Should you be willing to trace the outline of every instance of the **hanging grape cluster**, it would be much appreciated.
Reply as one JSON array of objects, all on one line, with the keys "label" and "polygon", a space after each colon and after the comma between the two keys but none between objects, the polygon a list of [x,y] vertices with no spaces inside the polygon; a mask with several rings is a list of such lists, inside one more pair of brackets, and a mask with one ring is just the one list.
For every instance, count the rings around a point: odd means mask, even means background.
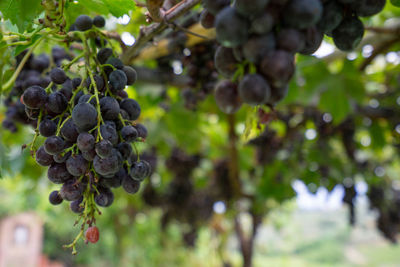
[{"label": "hanging grape cluster", "polygon": [[222,111],[226,113],[236,113],[244,103],[254,106],[267,104],[273,106],[285,97],[288,91],[288,85],[295,72],[295,53],[310,55],[317,51],[322,42],[324,34],[332,38],[337,48],[344,51],[354,50],[360,43],[364,34],[364,27],[359,17],[371,16],[381,12],[387,0],[370,1],[366,0],[273,0],[236,0],[232,5],[230,0],[203,0],[204,9],[199,22],[206,28],[215,27],[217,40],[221,46],[215,51],[215,66],[221,75],[227,79],[217,84],[215,91],[216,102]]},{"label": "hanging grape cluster", "polygon": [[[147,130],[143,125],[135,122],[140,116],[141,108],[138,102],[130,98],[124,89],[128,85],[132,85],[137,79],[136,71],[131,66],[125,66],[112,49],[104,46],[105,42],[97,35],[91,38],[96,31],[88,32],[93,26],[104,27],[104,18],[98,16],[93,19],[85,15],[81,15],[76,20],[71,29],[83,45],[83,53],[73,57],[60,48],[54,48],[51,61],[46,55],[30,56],[19,76],[11,95],[7,99],[9,117],[3,122],[8,129],[15,130],[14,120],[36,125],[36,133],[30,147],[38,164],[48,167],[47,176],[51,182],[62,185],[60,189],[52,192],[49,197],[50,204],[57,205],[65,201],[70,201],[70,209],[83,219],[82,230],[88,225],[89,229],[86,234],[88,241],[98,240],[98,229],[94,228],[96,212],[100,213],[97,206],[108,207],[113,203],[114,195],[111,189],[121,187],[130,195],[138,192],[141,182],[152,172],[149,163],[139,159],[136,143],[146,140]],[[38,149],[34,147],[39,136],[45,137],[44,143]],[[24,53],[17,57],[17,63],[29,55]],[[70,246],[75,250],[75,242]]]}]

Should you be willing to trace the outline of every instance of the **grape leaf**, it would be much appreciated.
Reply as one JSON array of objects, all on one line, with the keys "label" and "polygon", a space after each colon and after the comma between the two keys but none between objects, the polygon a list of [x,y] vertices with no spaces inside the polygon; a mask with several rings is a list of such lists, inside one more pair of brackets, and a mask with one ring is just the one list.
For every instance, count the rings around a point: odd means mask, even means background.
[{"label": "grape leaf", "polygon": [[103,1],[107,6],[111,14],[115,16],[116,17],[120,17],[124,15],[124,14],[128,14],[129,11],[135,9],[135,5],[134,1],[130,0],[103,0]]},{"label": "grape leaf", "polygon": [[397,6],[395,7],[400,7],[400,0],[391,0],[392,5]]},{"label": "grape leaf", "polygon": [[14,24],[18,27],[18,31],[21,33],[28,29],[32,24],[34,19],[42,12],[41,5],[39,0],[0,0],[0,9],[5,19],[8,19]]}]

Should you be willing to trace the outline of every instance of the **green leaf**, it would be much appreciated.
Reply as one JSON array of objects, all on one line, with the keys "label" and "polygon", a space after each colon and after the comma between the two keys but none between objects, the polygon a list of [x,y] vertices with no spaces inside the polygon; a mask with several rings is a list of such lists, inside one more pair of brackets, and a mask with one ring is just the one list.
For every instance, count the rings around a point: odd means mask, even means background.
[{"label": "green leaf", "polygon": [[103,0],[103,1],[107,6],[111,14],[117,17],[120,17],[126,14],[128,14],[128,12],[135,9],[135,5],[134,1],[130,0]]},{"label": "green leaf", "polygon": [[391,0],[392,5],[397,6],[395,7],[400,7],[400,0]]},{"label": "green leaf", "polygon": [[16,46],[15,50],[13,51],[13,55],[14,57],[18,55],[26,49],[28,48],[38,40],[41,36],[40,34],[37,34],[33,36],[30,43],[25,45],[20,45]]},{"label": "green leaf", "polygon": [[321,95],[319,106],[322,110],[331,113],[332,116],[335,123],[339,123],[348,115],[351,110],[350,104],[342,81],[336,77],[332,77],[327,79],[325,85],[326,89]]},{"label": "green leaf", "polygon": [[32,24],[34,19],[39,16],[42,11],[41,7],[40,0],[0,0],[0,9],[5,19],[8,19],[14,24],[18,27],[18,31],[21,33],[28,29]]}]

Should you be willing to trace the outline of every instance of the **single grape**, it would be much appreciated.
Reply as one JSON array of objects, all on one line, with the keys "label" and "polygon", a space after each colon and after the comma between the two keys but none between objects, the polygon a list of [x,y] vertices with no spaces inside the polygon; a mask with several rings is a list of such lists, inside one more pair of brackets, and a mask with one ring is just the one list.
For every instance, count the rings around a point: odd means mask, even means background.
[{"label": "single grape", "polygon": [[112,71],[109,76],[109,82],[113,89],[119,91],[124,89],[127,84],[127,78],[125,72],[121,70],[117,69],[117,70]]},{"label": "single grape", "polygon": [[53,156],[47,153],[42,145],[36,152],[36,156],[35,158],[37,163],[41,165],[42,166],[49,166],[54,162],[53,160]]},{"label": "single grape", "polygon": [[60,132],[63,138],[68,141],[75,142],[76,142],[77,138],[79,134],[78,130],[75,124],[71,118],[70,118],[65,122],[64,120],[63,124],[64,123],[62,127],[61,128]]},{"label": "single grape", "polygon": [[61,137],[53,135],[47,138],[44,143],[44,148],[47,153],[53,155],[55,155],[62,152],[63,151],[65,146],[65,142]]},{"label": "single grape", "polygon": [[70,201],[74,201],[79,200],[82,196],[82,189],[83,189],[78,183],[76,180],[70,180],[66,182],[65,182],[61,188],[60,193],[61,197],[65,200]]},{"label": "single grape", "polygon": [[97,227],[96,226],[92,226],[88,228],[85,233],[86,240],[87,240],[92,243],[97,243],[99,239],[99,231]]},{"label": "single grape", "polygon": [[116,125],[106,124],[100,126],[100,132],[102,137],[107,140],[110,141],[113,146],[117,144],[119,139],[115,126]]},{"label": "single grape", "polygon": [[101,64],[105,64],[106,63],[108,59],[113,53],[112,49],[108,48],[102,48],[102,50],[101,48],[97,54],[97,58]]},{"label": "single grape", "polygon": [[104,27],[106,22],[103,16],[95,16],[93,20],[93,25],[94,25],[99,28],[103,28]]},{"label": "single grape", "polygon": [[255,74],[248,74],[243,77],[239,84],[238,91],[239,89],[239,94],[242,100],[246,103],[254,106],[263,104],[268,101],[271,95],[271,90],[269,85],[261,75]]},{"label": "single grape", "polygon": [[137,79],[137,74],[136,70],[129,66],[124,66],[123,69],[122,69],[125,74],[127,78],[127,85],[131,85],[135,83]]},{"label": "single grape", "polygon": [[63,200],[60,195],[59,192],[60,191],[52,191],[49,196],[49,202],[53,205],[57,205],[61,204]]},{"label": "single grape", "polygon": [[100,187],[98,188],[99,194],[96,195],[94,199],[96,204],[99,206],[104,207],[108,207],[113,203],[114,199],[114,195],[110,189],[108,188],[102,188]]},{"label": "single grape", "polygon": [[75,24],[77,30],[80,31],[84,31],[88,30],[92,28],[93,22],[91,18],[89,16],[85,15],[81,15],[77,17],[74,24]]},{"label": "single grape", "polygon": [[322,15],[323,10],[323,6],[319,0],[290,0],[286,6],[283,13],[283,17],[285,24],[291,27],[302,29],[315,25],[320,19]]},{"label": "single grape", "polygon": [[96,109],[91,104],[87,103],[78,103],[74,108],[72,112],[72,119],[76,126],[80,129],[84,131],[87,131],[93,128],[97,123],[97,117],[98,115]]},{"label": "single grape", "polygon": [[68,78],[66,74],[63,69],[56,67],[58,68],[53,68],[50,72],[50,77],[53,83],[54,82],[56,84],[63,84]]},{"label": "single grape", "polygon": [[235,113],[241,108],[242,102],[239,96],[237,85],[229,80],[223,80],[217,84],[214,95],[215,95],[215,100],[218,106],[221,110],[223,112],[227,114],[231,114]]},{"label": "single grape", "polygon": [[130,120],[135,120],[139,118],[141,111],[141,110],[140,106],[138,102],[132,99],[126,98],[128,99],[123,99],[120,103],[120,108],[124,110],[128,113]]},{"label": "single grape", "polygon": [[350,51],[355,49],[360,43],[363,37],[364,33],[364,26],[362,22],[357,17],[353,16],[354,17],[348,17],[343,20],[340,24],[332,33],[333,40],[337,48],[344,51]]},{"label": "single grape", "polygon": [[57,129],[57,125],[53,120],[49,119],[45,119],[41,121],[39,125],[39,132],[42,136],[47,137],[49,137],[56,134]]},{"label": "single grape", "polygon": [[141,160],[143,161],[134,162],[131,167],[131,169],[130,176],[133,177],[131,178],[140,182],[150,175],[151,170],[150,166],[148,162]]},{"label": "single grape", "polygon": [[101,175],[103,176],[107,176],[114,175],[119,169],[119,165],[118,158],[117,154],[112,152],[110,156],[105,158],[100,158],[99,156],[95,156],[94,160],[93,161],[93,166],[96,172]]},{"label": "single grape", "polygon": [[117,120],[120,110],[120,106],[118,102],[115,98],[108,96],[107,96],[100,99],[100,108],[103,119],[108,120]]},{"label": "single grape", "polygon": [[105,139],[101,140],[95,145],[95,150],[97,155],[101,158],[106,158],[110,156],[112,151],[113,146],[111,142],[109,140]]},{"label": "single grape", "polygon": [[81,214],[84,210],[84,208],[82,204],[83,200],[83,197],[78,198],[80,199],[70,202],[70,207],[71,211],[77,214]]},{"label": "single grape", "polygon": [[125,140],[127,142],[131,142],[135,141],[138,136],[138,132],[137,131],[133,126],[129,125],[125,126],[121,129],[121,135],[124,141]]},{"label": "single grape", "polygon": [[131,178],[130,176],[124,176],[122,182],[122,187],[126,192],[130,194],[134,194],[138,192],[140,188],[140,182]]},{"label": "single grape", "polygon": [[238,62],[235,58],[232,48],[228,48],[221,46],[216,49],[214,60],[215,66],[215,67],[220,74],[227,78],[232,78],[236,71]]},{"label": "single grape", "polygon": [[226,47],[235,47],[239,46],[243,44],[247,41],[249,33],[249,26],[247,20],[242,17],[236,13],[235,8],[227,7],[217,14],[215,23],[216,27],[217,39],[219,43]]},{"label": "single grape", "polygon": [[138,133],[138,137],[140,137],[144,139],[148,138],[147,137],[147,133],[148,135],[147,129],[143,124],[137,123],[135,126],[136,129]]},{"label": "single grape", "polygon": [[265,57],[261,63],[260,70],[263,75],[268,79],[270,85],[277,87],[284,85],[291,79],[294,74],[295,69],[294,60],[294,55],[282,50],[276,50],[271,52]]},{"label": "single grape", "polygon": [[85,160],[82,155],[78,154],[79,155],[73,155],[67,159],[66,163],[66,167],[69,173],[74,176],[78,176],[78,177],[85,174],[87,171],[89,167],[89,165],[88,161]]},{"label": "single grape", "polygon": [[271,33],[266,35],[253,37],[251,38],[244,44],[242,49],[244,57],[250,62],[258,64],[263,58],[266,55],[271,51],[275,49],[276,43],[274,34]]},{"label": "single grape", "polygon": [[64,163],[53,163],[48,169],[47,175],[49,180],[54,183],[57,184],[59,184],[64,183],[72,178],[72,175],[67,171],[66,166]]},{"label": "single grape", "polygon": [[285,50],[288,52],[295,53],[299,52],[303,50],[306,44],[306,39],[304,34],[298,30],[293,28],[284,28],[279,31],[279,32],[277,36],[277,44],[278,48]]},{"label": "single grape", "polygon": [[93,149],[94,149],[95,141],[95,139],[93,135],[86,132],[82,132],[84,133],[80,133],[77,138],[77,145],[80,151],[85,152],[89,151]]},{"label": "single grape", "polygon": [[68,106],[68,102],[66,97],[60,92],[54,92],[48,96],[47,102],[47,106],[49,110],[56,114],[60,114],[65,111]]},{"label": "single grape", "polygon": [[43,107],[46,102],[47,96],[46,92],[45,91],[42,87],[38,86],[34,85],[36,86],[31,86],[27,88],[22,97],[23,103],[26,107],[33,109],[38,109]]}]

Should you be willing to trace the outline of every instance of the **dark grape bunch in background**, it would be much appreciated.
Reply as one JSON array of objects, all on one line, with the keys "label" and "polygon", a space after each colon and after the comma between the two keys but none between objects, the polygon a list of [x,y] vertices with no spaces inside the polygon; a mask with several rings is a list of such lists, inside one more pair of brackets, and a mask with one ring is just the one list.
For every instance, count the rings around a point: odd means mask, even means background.
[{"label": "dark grape bunch in background", "polygon": [[[5,98],[4,103],[7,108],[6,117],[2,124],[4,128],[9,130],[12,132],[16,132],[18,123],[29,124],[36,128],[37,115],[35,111],[26,107],[21,103],[20,98],[24,91],[30,86],[37,85],[45,88],[50,85],[51,80],[49,76],[49,72],[50,62],[52,61],[54,66],[61,66],[62,60],[71,60],[71,55],[62,48],[60,47],[54,47],[52,50],[51,58],[45,54],[41,54],[36,56],[32,54],[29,57],[22,70],[17,77],[14,86],[7,97]],[[68,81],[61,85],[62,87],[59,91],[67,97],[72,94],[71,82]],[[22,58],[26,55],[27,51],[24,51],[16,57],[16,68],[21,62]]]},{"label": "dark grape bunch in background", "polygon": [[[36,126],[36,133],[31,148],[37,163],[43,166],[48,166],[48,178],[51,182],[61,185],[60,190],[50,193],[49,202],[56,205],[69,200],[71,210],[84,218],[84,224],[91,226],[95,223],[94,215],[98,207],[109,207],[114,201],[113,188],[122,187],[129,195],[138,192],[141,182],[152,172],[149,163],[139,159],[135,143],[143,141],[147,138],[147,129],[141,124],[136,122],[140,116],[141,108],[138,102],[130,98],[124,90],[127,85],[132,85],[136,80],[136,71],[129,66],[124,65],[111,48],[105,47],[88,46],[91,42],[96,43],[95,38],[84,37],[81,41],[85,48],[85,52],[75,58],[67,56],[55,57],[65,50],[53,49],[53,61],[43,55],[32,57],[18,79],[13,91],[15,96],[22,97],[9,105],[9,111],[16,108],[23,109],[30,123]],[[102,27],[104,18],[92,20],[89,16],[81,15],[75,21],[76,30],[83,31],[91,30],[92,26]],[[72,71],[71,65],[86,69],[82,77]],[[35,142],[39,135],[46,138],[43,144],[36,151]],[[18,117],[12,116],[9,120],[9,125]],[[63,59],[71,60],[66,62],[58,62]]]},{"label": "dark grape bunch in background", "polygon": [[221,46],[215,51],[215,66],[219,73],[227,79],[218,83],[215,89],[215,95],[216,101],[221,110],[226,113],[233,113],[239,110],[243,102],[252,106],[268,104],[273,106],[285,97],[288,91],[288,84],[295,72],[295,57],[296,53],[311,55],[318,49],[322,42],[324,35],[331,37],[337,48],[344,51],[351,51],[359,45],[364,35],[364,26],[359,17],[365,17],[378,14],[384,7],[387,0],[237,0],[232,3],[228,0],[203,0],[204,9],[200,18],[200,23],[206,28],[216,27],[217,40]]},{"label": "dark grape bunch in background", "polygon": [[218,74],[215,70],[214,65],[213,55],[212,51],[216,48],[214,43],[202,43],[190,48],[190,55],[185,55],[183,58],[183,65],[187,71],[187,75],[191,78],[187,88],[182,91],[182,96],[185,102],[185,107],[189,109],[196,109],[198,102],[204,100],[206,96],[212,92],[214,88],[215,84],[218,80]]}]

